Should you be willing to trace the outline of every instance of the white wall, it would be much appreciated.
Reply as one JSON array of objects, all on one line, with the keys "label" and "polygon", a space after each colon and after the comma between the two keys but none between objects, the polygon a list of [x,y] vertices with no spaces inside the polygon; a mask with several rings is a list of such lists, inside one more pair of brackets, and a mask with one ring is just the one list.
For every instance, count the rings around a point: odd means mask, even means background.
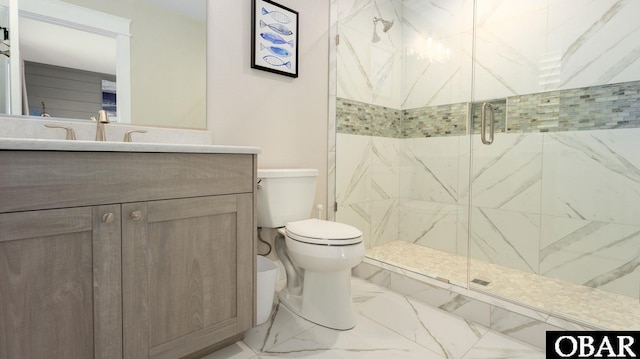
[{"label": "white wall", "polygon": [[212,133],[214,144],[259,146],[262,150],[258,165],[262,168],[315,168],[319,170],[315,202],[323,204],[326,212],[327,184],[328,86],[329,26],[329,0],[300,1],[280,0],[280,4],[299,12],[299,78],[292,78],[250,68],[251,40],[251,0],[235,1],[209,0],[208,6],[207,127]]}]

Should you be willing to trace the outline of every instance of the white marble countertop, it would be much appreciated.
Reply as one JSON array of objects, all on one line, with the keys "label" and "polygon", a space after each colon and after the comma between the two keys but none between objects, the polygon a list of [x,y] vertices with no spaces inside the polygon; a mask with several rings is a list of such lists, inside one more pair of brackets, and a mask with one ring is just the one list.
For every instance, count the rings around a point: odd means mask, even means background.
[{"label": "white marble countertop", "polygon": [[262,151],[259,147],[243,146],[207,145],[156,143],[124,142],[115,142],[81,141],[41,139],[11,138],[0,138],[0,150],[29,150],[52,151],[77,151],[100,152],[151,152],[174,153],[216,153],[239,154],[258,154]]}]

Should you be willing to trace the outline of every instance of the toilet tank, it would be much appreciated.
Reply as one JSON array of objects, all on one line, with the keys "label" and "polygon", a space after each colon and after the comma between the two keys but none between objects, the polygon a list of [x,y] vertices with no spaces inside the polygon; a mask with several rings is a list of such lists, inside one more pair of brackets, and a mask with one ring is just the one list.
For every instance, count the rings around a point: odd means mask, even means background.
[{"label": "toilet tank", "polygon": [[258,169],[257,212],[258,227],[273,228],[283,227],[289,222],[301,220],[310,218],[315,194],[315,187],[318,170],[314,169]]}]

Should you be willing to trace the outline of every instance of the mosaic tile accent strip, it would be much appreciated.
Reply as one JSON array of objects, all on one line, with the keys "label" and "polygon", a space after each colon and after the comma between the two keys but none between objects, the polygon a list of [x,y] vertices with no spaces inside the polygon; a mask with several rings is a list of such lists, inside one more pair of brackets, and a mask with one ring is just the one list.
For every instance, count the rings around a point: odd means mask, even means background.
[{"label": "mosaic tile accent strip", "polygon": [[413,138],[436,137],[465,135],[467,126],[467,117],[468,107],[467,103],[452,104],[412,109],[403,111],[403,138]]},{"label": "mosaic tile accent strip", "polygon": [[[530,94],[510,97],[506,99],[491,101],[495,106],[495,131],[513,133],[552,132],[632,128],[640,128],[640,81],[622,83]],[[338,98],[337,109],[338,133],[365,135],[398,138],[418,138],[466,135],[467,102],[406,110],[399,110]],[[474,133],[479,133],[481,107],[482,103],[474,103],[472,107]]]},{"label": "mosaic tile accent strip", "polygon": [[402,115],[402,111],[385,107],[349,100],[342,98],[337,98],[336,104],[337,128],[337,133],[396,138],[401,138]]},{"label": "mosaic tile accent strip", "polygon": [[[505,132],[505,128],[507,109],[507,102],[506,98],[501,100],[487,101],[493,105],[494,119],[494,129],[495,133],[501,133]],[[480,133],[482,110],[483,103],[472,103],[472,109],[473,123],[474,133],[478,134]],[[488,110],[487,113],[487,127],[486,131],[489,131],[489,122],[490,115]]]},{"label": "mosaic tile accent strip", "polygon": [[509,121],[509,131],[520,132],[554,132],[574,130],[584,130],[630,128],[640,127],[640,81],[632,82],[548,92],[508,98],[508,109],[509,119],[518,119],[518,121]]}]

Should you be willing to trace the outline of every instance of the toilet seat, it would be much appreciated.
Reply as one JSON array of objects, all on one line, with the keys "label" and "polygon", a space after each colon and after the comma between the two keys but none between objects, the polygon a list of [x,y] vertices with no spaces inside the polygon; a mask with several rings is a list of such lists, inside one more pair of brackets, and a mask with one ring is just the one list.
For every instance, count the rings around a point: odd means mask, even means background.
[{"label": "toilet seat", "polygon": [[362,232],[354,227],[341,223],[316,219],[308,219],[287,223],[285,228],[287,237],[300,242],[318,245],[337,246],[341,246],[357,244],[362,242]]}]

